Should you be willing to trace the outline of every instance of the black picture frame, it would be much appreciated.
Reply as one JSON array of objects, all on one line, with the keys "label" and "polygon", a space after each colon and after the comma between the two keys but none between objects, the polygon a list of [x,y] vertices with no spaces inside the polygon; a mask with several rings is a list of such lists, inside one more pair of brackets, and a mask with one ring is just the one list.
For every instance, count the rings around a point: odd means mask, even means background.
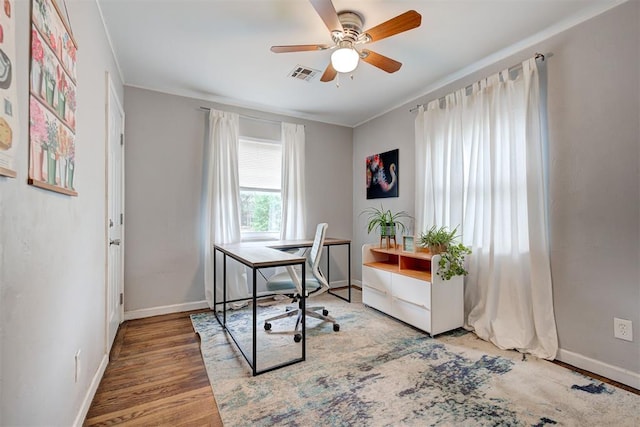
[{"label": "black picture frame", "polygon": [[399,193],[399,148],[389,151],[372,155],[366,158],[366,189],[367,199],[398,197]]}]

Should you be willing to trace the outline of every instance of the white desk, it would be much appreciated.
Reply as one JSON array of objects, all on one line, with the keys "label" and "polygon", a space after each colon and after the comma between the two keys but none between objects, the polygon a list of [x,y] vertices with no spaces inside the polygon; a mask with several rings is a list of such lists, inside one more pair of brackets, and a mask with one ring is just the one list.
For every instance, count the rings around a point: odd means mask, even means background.
[{"label": "white desk", "polygon": [[[244,242],[232,244],[214,244],[214,263],[213,267],[214,281],[214,308],[220,303],[223,307],[221,320],[215,308],[214,313],[219,323],[230,335],[251,367],[254,376],[263,373],[299,362],[304,361],[306,356],[306,334],[304,310],[306,301],[305,294],[305,280],[302,281],[303,293],[301,300],[303,314],[301,319],[302,327],[301,356],[262,370],[257,370],[257,352],[256,348],[257,336],[257,298],[265,296],[257,293],[257,271],[263,268],[298,265],[302,265],[302,277],[305,277],[305,267],[306,258],[293,255],[283,250],[290,249],[312,247],[313,240],[303,240],[285,240],[261,242]],[[231,331],[227,327],[227,303],[251,300],[253,304],[252,339],[252,346],[251,357],[247,354]],[[227,256],[252,269],[252,284],[253,288],[252,297],[238,300],[227,300],[226,268]],[[348,299],[333,293],[329,289],[328,293],[351,303],[351,241],[346,239],[331,238],[327,237],[323,246],[327,248],[327,281],[331,284],[330,273],[330,250],[331,246],[348,245]],[[221,252],[223,256],[223,297],[221,302],[216,301],[216,288],[217,273],[216,252]]]},{"label": "white desk", "polygon": [[[305,293],[306,289],[305,270],[306,258],[293,255],[289,253],[263,246],[258,246],[250,244],[236,243],[238,244],[214,244],[214,263],[213,267],[214,281],[214,314],[219,323],[234,341],[245,359],[251,367],[253,376],[296,363],[304,361],[306,354],[306,332],[304,311],[306,302]],[[268,268],[282,266],[293,266],[302,265],[302,295],[300,301],[303,312],[301,323],[302,325],[301,356],[261,370],[257,370],[257,271],[262,268]],[[227,304],[238,300],[227,301],[227,278],[226,269],[228,256],[252,269],[252,282],[253,290],[251,299],[253,304],[252,309],[252,340],[251,357],[249,357],[232,331],[227,328]],[[216,309],[217,303],[216,299],[217,289],[216,284],[217,274],[216,251],[223,253],[223,282],[222,321],[219,317]]]}]

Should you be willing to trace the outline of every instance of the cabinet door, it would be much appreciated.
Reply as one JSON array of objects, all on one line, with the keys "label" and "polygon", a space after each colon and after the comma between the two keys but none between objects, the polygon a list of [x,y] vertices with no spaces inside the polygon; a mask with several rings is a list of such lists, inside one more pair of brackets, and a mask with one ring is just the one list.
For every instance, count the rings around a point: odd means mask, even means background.
[{"label": "cabinet door", "polygon": [[403,321],[427,332],[431,332],[431,284],[425,281],[397,274],[392,274],[392,315],[397,318]]},{"label": "cabinet door", "polygon": [[386,313],[391,313],[391,273],[386,271],[370,267],[364,266],[362,268],[362,283],[363,289],[362,296],[363,304],[370,306]]}]

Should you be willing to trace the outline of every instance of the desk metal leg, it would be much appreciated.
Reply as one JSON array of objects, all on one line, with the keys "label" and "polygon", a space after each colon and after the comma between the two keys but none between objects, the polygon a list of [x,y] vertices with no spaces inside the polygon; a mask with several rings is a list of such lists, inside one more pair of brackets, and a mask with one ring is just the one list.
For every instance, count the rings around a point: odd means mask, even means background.
[{"label": "desk metal leg", "polygon": [[[342,296],[335,293],[331,292],[331,288],[328,292],[330,294],[350,303],[351,301],[351,243],[345,243],[348,247],[348,278],[347,276],[348,299]],[[327,256],[328,260],[327,273],[327,279],[330,285],[331,282],[330,279],[330,273],[329,269],[330,259],[329,246],[327,246]]]},{"label": "desk metal leg", "polygon": [[253,376],[257,376],[257,301],[256,297],[257,293],[257,287],[256,285],[257,281],[256,268],[252,268],[253,284],[253,309],[253,320],[252,353],[252,359],[253,361],[252,366],[252,370]]}]

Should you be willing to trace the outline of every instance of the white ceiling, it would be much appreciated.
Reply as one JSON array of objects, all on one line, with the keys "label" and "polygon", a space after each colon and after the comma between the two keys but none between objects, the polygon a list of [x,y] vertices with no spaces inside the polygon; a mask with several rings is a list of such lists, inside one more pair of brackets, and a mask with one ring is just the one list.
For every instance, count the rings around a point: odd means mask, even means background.
[{"label": "white ceiling", "polygon": [[[525,48],[542,37],[584,20],[618,4],[622,0],[394,0],[333,0],[336,11],[353,10],[363,15],[365,30],[413,8],[422,15],[422,25],[417,28],[365,46],[369,49],[399,61],[404,65],[392,75],[362,62],[353,73],[353,81],[346,75],[340,75],[340,85],[320,82],[320,76],[328,64],[331,51],[319,51],[275,54],[269,50],[272,45],[331,43],[330,33],[308,0],[98,0],[124,82],[128,85],[233,105],[353,127],[424,94],[450,76],[499,59],[514,47]],[[287,76],[298,65],[321,70],[310,83]]]}]

